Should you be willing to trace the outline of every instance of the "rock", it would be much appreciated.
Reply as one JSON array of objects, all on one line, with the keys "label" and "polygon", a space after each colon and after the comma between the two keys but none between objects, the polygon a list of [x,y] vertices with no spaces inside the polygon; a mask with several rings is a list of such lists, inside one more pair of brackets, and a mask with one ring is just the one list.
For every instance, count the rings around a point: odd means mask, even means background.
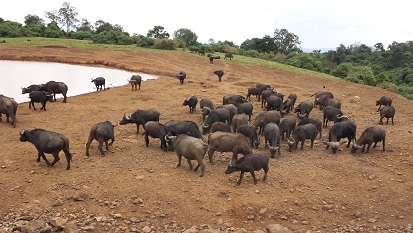
[{"label": "rock", "polygon": [[146,226],[142,228],[141,231],[145,233],[149,233],[151,230],[152,229],[148,226]]},{"label": "rock", "polygon": [[273,225],[268,225],[266,228],[267,232],[270,233],[292,233],[292,231],[291,231],[287,228],[279,224],[271,224]]},{"label": "rock", "polygon": [[29,223],[27,231],[28,230],[30,232],[34,232],[43,228],[46,226],[46,222],[42,220],[34,220]]},{"label": "rock", "polygon": [[196,226],[192,226],[190,229],[186,229],[186,230],[182,232],[184,233],[197,233],[198,231],[197,227]]},{"label": "rock", "polygon": [[61,198],[58,198],[53,204],[52,202],[52,206],[60,206],[64,204]]},{"label": "rock", "polygon": [[370,223],[375,223],[377,220],[373,218],[371,218],[367,221]]},{"label": "rock", "polygon": [[260,215],[262,215],[266,213],[267,212],[267,208],[262,208],[259,212]]},{"label": "rock", "polygon": [[353,216],[356,218],[360,218],[362,216],[361,212],[357,211],[354,213],[353,212]]},{"label": "rock", "polygon": [[64,218],[57,217],[57,218],[52,219],[50,222],[51,225],[55,227],[62,227],[67,223],[68,219]]},{"label": "rock", "polygon": [[360,100],[360,97],[356,96],[353,96],[350,100],[351,103],[356,103],[360,102],[361,98]]},{"label": "rock", "polygon": [[142,204],[143,202],[144,201],[140,198],[137,198],[133,200],[132,203],[136,205],[138,204]]}]

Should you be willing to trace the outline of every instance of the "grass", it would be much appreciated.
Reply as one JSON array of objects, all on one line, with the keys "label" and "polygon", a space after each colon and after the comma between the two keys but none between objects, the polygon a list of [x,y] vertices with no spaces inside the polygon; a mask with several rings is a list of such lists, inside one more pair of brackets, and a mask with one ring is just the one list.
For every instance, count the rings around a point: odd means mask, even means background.
[{"label": "grass", "polygon": [[[13,45],[14,46],[58,46],[73,47],[83,49],[97,49],[120,50],[132,50],[149,51],[154,53],[171,52],[187,52],[188,50],[179,49],[171,51],[172,50],[162,50],[145,48],[139,47],[135,45],[124,45],[102,44],[98,44],[94,43],[90,40],[83,40],[69,39],[55,38],[33,37],[9,38],[0,37],[0,41],[6,41],[6,43],[0,43],[0,47],[3,46]],[[288,71],[296,73],[318,77],[322,78],[339,79],[337,77],[318,72],[313,71],[299,68],[275,62],[261,59],[237,55],[233,61],[238,62],[244,64],[261,66]],[[224,54],[219,54],[223,57],[224,57]]]}]

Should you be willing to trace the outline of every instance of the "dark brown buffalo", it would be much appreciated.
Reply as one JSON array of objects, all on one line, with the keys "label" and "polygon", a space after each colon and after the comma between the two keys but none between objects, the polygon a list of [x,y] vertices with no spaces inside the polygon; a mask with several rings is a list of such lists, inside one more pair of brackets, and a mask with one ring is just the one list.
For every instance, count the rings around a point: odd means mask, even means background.
[{"label": "dark brown buffalo", "polygon": [[141,76],[136,74],[137,75],[132,75],[130,80],[128,80],[131,85],[132,89],[132,91],[136,91],[139,85],[139,90],[140,90],[142,79],[142,77]]},{"label": "dark brown buffalo", "polygon": [[232,173],[236,171],[240,171],[240,177],[236,184],[240,185],[242,180],[242,179],[245,172],[250,172],[250,173],[254,180],[254,184],[257,184],[257,179],[256,179],[254,171],[258,171],[262,169],[263,169],[265,174],[264,173],[263,181],[265,181],[267,177],[267,175],[269,168],[269,158],[266,154],[262,153],[257,153],[255,154],[249,154],[245,155],[234,163],[230,163],[224,173],[228,174]]},{"label": "dark brown buffalo", "polygon": [[[92,141],[95,140],[99,142],[98,148],[102,156],[106,155],[102,148],[104,142],[106,147],[106,151],[108,151],[110,145],[111,147],[114,141],[114,129],[115,125],[114,125],[109,121],[105,121],[103,122],[99,122],[93,125],[90,131],[90,132],[87,143],[86,144],[86,156],[89,156],[89,149]],[[110,144],[108,141],[111,140]]]},{"label": "dark brown buffalo", "polygon": [[215,151],[222,152],[231,152],[233,153],[231,161],[235,162],[237,159],[237,155],[240,153],[244,155],[253,153],[247,138],[243,135],[239,133],[216,132],[208,135],[208,142],[209,146],[208,155],[210,163],[214,165],[212,157]]}]

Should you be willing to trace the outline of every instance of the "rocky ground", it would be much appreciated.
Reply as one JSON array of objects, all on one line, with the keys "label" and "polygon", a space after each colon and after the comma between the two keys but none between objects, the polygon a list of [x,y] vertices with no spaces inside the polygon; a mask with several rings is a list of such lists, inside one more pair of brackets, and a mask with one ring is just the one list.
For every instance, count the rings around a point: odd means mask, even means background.
[{"label": "rocky ground", "polygon": [[[413,232],[413,190],[412,127],[413,123],[411,101],[393,93],[378,88],[258,66],[241,64],[239,56],[232,60],[216,60],[210,65],[208,58],[184,52],[87,50],[64,47],[16,47],[5,44],[0,46],[0,59],[58,62],[94,66],[103,66],[156,75],[161,78],[143,82],[141,90],[132,92],[130,86],[111,88],[105,91],[72,97],[64,104],[61,99],[47,105],[47,112],[27,108],[27,103],[19,105],[17,113],[17,127],[13,128],[3,120],[0,124],[1,143],[0,164],[0,232],[245,232],[367,232]],[[191,120],[201,125],[201,111],[190,114],[188,107],[182,105],[183,100],[195,94],[199,100],[205,97],[212,99],[218,106],[225,94],[247,94],[247,88],[264,82],[275,87],[278,92],[298,95],[298,102],[313,98],[311,94],[320,90],[332,91],[342,102],[344,111],[357,125],[357,138],[366,127],[378,124],[379,118],[375,101],[384,95],[390,96],[396,109],[395,125],[384,125],[387,133],[385,152],[381,151],[381,143],[368,154],[351,154],[349,148],[344,147],[335,155],[324,147],[322,141],[327,139],[329,128],[323,128],[323,139],[317,139],[312,150],[307,142],[303,151],[288,152],[286,142],[282,143],[281,159],[271,159],[267,182],[262,182],[263,172],[257,171],[258,184],[254,185],[251,175],[246,174],[240,186],[235,185],[240,173],[225,175],[224,171],[231,155],[227,153],[214,153],[215,166],[205,160],[206,168],[205,177],[199,177],[183,162],[181,167],[176,168],[177,158],[174,152],[162,152],[159,139],[150,139],[150,147],[145,147],[144,137],[136,132],[136,125],[118,125],[115,129],[116,140],[104,158],[99,153],[96,142],[92,143],[89,159],[85,157],[85,145],[91,126],[99,121],[119,122],[124,113],[129,114],[138,109],[156,108],[161,112],[161,124],[173,119]],[[19,142],[19,131],[35,127],[62,133],[70,140],[70,148],[73,155],[72,168],[67,172],[65,156],[51,169],[43,161],[36,163],[36,150],[32,144]],[[188,74],[183,86],[174,76],[182,69]],[[252,98],[254,117],[263,110],[256,99]],[[221,83],[213,72],[218,69],[226,71]],[[310,116],[322,119],[321,111],[314,109]],[[268,153],[261,138],[259,150]],[[85,85],[92,85],[89,77],[85,77]],[[59,81],[59,73],[49,79]]]}]

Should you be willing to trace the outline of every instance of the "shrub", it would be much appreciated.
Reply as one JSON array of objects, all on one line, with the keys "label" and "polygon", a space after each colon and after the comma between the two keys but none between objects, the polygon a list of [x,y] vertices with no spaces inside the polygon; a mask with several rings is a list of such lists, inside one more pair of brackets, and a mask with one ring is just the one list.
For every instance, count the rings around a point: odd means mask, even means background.
[{"label": "shrub", "polygon": [[137,46],[142,47],[151,47],[155,44],[155,40],[153,38],[147,37],[142,37],[141,36],[140,41],[137,42]]},{"label": "shrub", "polygon": [[74,32],[70,33],[70,38],[81,40],[90,39],[94,36],[93,32],[87,31],[77,31],[79,32]]},{"label": "shrub", "polygon": [[154,48],[156,49],[169,50],[173,50],[175,49],[174,44],[175,46],[174,41],[169,39],[164,38],[162,39],[156,39],[155,41]]},{"label": "shrub", "polygon": [[397,93],[398,88],[396,84],[389,82],[384,82],[377,85],[377,86],[384,89]]},{"label": "shrub", "polygon": [[349,71],[352,66],[350,63],[343,63],[339,65],[334,69],[331,72],[332,75],[338,77],[343,78],[347,77]]},{"label": "shrub", "polygon": [[260,54],[257,50],[248,50],[245,52],[245,56],[256,58],[257,58],[261,55]]}]

